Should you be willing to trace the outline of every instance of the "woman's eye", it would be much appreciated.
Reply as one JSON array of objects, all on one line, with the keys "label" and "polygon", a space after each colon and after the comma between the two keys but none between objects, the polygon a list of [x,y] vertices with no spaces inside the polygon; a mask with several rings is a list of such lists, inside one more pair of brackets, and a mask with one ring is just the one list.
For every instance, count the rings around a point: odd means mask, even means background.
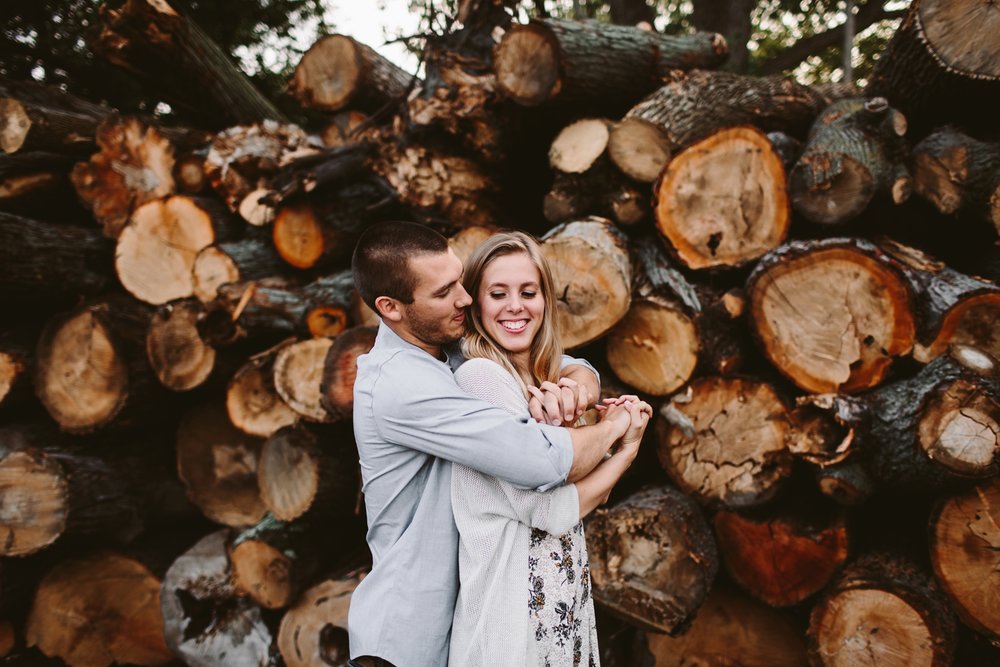
[{"label": "woman's eye", "polygon": [[522,298],[530,299],[535,297],[536,296],[536,292],[530,291],[525,291],[521,293]]},{"label": "woman's eye", "polygon": [[501,299],[505,297],[505,294],[500,292],[492,292],[491,294],[490,292],[490,297],[494,299]]}]

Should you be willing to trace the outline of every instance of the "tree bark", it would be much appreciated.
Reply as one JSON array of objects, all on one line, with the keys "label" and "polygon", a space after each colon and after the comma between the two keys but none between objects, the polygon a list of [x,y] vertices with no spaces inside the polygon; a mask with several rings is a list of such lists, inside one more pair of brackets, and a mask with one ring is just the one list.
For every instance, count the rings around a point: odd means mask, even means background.
[{"label": "tree bark", "polygon": [[752,30],[751,18],[755,4],[754,0],[699,0],[693,7],[691,20],[696,29],[722,34],[730,48],[730,56],[723,68],[729,71],[741,73],[747,71],[749,62],[749,53],[747,44],[750,38]]}]

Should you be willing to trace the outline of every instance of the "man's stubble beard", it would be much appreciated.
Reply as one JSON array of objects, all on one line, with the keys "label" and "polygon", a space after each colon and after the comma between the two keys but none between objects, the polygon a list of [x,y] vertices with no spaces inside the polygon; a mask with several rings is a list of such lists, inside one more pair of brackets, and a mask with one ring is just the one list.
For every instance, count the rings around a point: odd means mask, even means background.
[{"label": "man's stubble beard", "polygon": [[446,345],[457,342],[464,334],[464,327],[456,325],[457,332],[453,333],[446,331],[445,327],[453,324],[453,320],[449,319],[446,324],[435,318],[422,317],[411,307],[406,307],[408,325],[413,336],[427,344],[438,346]]}]

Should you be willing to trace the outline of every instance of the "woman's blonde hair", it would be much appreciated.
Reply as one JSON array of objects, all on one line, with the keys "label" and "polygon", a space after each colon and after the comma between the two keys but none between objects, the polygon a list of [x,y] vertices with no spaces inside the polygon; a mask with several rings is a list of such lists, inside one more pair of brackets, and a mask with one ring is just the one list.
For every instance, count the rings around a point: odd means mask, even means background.
[{"label": "woman's blonde hair", "polygon": [[[463,340],[463,352],[467,358],[480,357],[490,359],[508,370],[524,384],[537,385],[544,381],[558,381],[563,350],[559,341],[558,321],[555,315],[556,299],[551,271],[537,241],[526,233],[514,231],[495,234],[477,248],[465,262],[464,287],[473,299],[466,335]],[[483,275],[487,267],[497,258],[524,252],[538,269],[540,277],[540,290],[545,302],[544,315],[530,347],[528,377],[523,376],[513,363],[509,352],[500,347],[487,333],[482,321],[479,299],[479,290]]]}]

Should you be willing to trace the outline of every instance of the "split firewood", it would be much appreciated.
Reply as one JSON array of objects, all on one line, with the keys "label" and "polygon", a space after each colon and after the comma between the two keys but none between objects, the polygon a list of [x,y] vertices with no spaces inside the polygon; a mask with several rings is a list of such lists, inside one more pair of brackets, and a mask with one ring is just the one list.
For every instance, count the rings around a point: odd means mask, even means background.
[{"label": "split firewood", "polygon": [[904,559],[883,554],[873,554],[861,558],[847,569],[812,611],[807,635],[810,664],[816,667],[908,667],[915,665],[942,667],[952,664],[956,632],[954,616],[944,596],[932,578]]},{"label": "split firewood", "polygon": [[221,530],[204,537],[173,562],[162,581],[161,598],[165,640],[171,651],[191,667],[216,667],[220,665],[238,665],[242,667],[270,667],[276,664],[272,633],[262,617],[262,610],[249,598],[240,596],[233,582],[232,568],[226,550],[227,531]]},{"label": "split firewood", "polygon": [[825,224],[839,224],[856,217],[863,212],[877,193],[888,192],[896,205],[906,201],[912,192],[912,180],[907,166],[908,148],[904,139],[907,128],[905,117],[890,106],[884,97],[875,97],[870,99],[856,98],[839,100],[822,112],[813,126],[805,149],[788,177],[792,203],[798,212],[813,222]]},{"label": "split firewood", "polygon": [[43,578],[35,594],[33,604],[25,626],[25,641],[28,646],[37,646],[45,655],[62,659],[69,665],[104,667],[114,664],[147,665],[164,665],[176,659],[164,640],[163,619],[160,607],[160,580],[140,562],[116,553],[103,553],[60,563]]},{"label": "split firewood", "polygon": [[169,304],[159,309],[152,317],[146,337],[146,353],[150,365],[162,385],[174,391],[187,391],[199,386],[209,378],[216,366],[216,350],[203,341],[197,327],[197,322],[204,313],[204,307],[194,299]]},{"label": "split firewood", "polygon": [[647,633],[645,637],[646,648],[652,657],[651,667],[687,667],[691,665],[729,665],[737,655],[740,667],[800,667],[807,662],[805,647],[801,631],[793,619],[736,591],[727,590],[716,581],[687,633],[674,637],[658,633]]},{"label": "split firewood", "polygon": [[289,89],[303,107],[335,111],[349,107],[367,112],[374,112],[392,101],[403,101],[413,77],[368,46],[346,35],[335,34],[321,37],[302,57],[289,84]]},{"label": "split firewood", "polygon": [[155,305],[161,305],[169,301],[192,296],[194,289],[192,273],[196,256],[204,248],[235,234],[234,222],[225,207],[215,200],[179,195],[174,195],[166,198],[151,201],[136,208],[127,224],[122,228],[118,237],[115,254],[115,269],[121,284],[137,299]]},{"label": "split firewood", "polygon": [[310,667],[317,664],[337,666],[346,665],[350,657],[348,645],[348,611],[352,594],[367,572],[362,570],[350,573],[342,577],[329,577],[318,583],[303,594],[295,604],[287,611],[282,619],[278,635],[278,646],[287,667]]},{"label": "split firewood", "polygon": [[994,28],[995,20],[991,4],[973,1],[920,0],[912,3],[884,52],[877,61],[866,89],[866,94],[886,97],[892,105],[904,113],[919,137],[946,123],[954,123],[972,129],[991,131],[994,120],[988,109],[1000,101],[1000,67],[995,56],[1000,48]]},{"label": "split firewood", "polygon": [[177,473],[185,487],[189,498],[210,520],[228,526],[241,527],[253,525],[263,518],[266,508],[261,500],[257,482],[257,465],[262,442],[239,431],[229,422],[225,408],[221,404],[205,403],[189,411],[182,420],[178,428],[176,439]]},{"label": "split firewood", "polygon": [[87,161],[78,163],[72,171],[71,179],[81,199],[90,207],[97,222],[101,224],[105,235],[116,239],[135,208],[147,202],[171,194],[175,188],[173,173],[175,161],[173,145],[159,130],[136,118],[126,117],[110,117],[98,127],[95,139],[100,150]]},{"label": "split firewood", "polygon": [[353,410],[353,392],[357,369],[357,358],[371,350],[374,345],[377,332],[376,327],[362,325],[347,330],[336,338],[327,353],[324,361],[321,386],[321,402],[324,408],[329,414],[338,416],[343,419],[351,419]]},{"label": "split firewood", "polygon": [[593,597],[596,602],[642,628],[674,635],[682,633],[688,628],[705,599],[718,568],[717,550],[709,528],[694,502],[671,487],[664,486],[642,490],[609,509],[598,509],[586,522],[586,533],[593,585]]},{"label": "split firewood", "polygon": [[654,211],[658,230],[669,243],[680,260],[691,269],[742,266],[774,249],[786,239],[790,217],[784,167],[767,137],[756,128],[738,127],[719,131],[686,149],[671,160],[654,189]]},{"label": "split firewood", "polygon": [[258,91],[227,54],[193,21],[174,10],[168,3],[157,0],[129,0],[120,6],[103,5],[100,9],[100,21],[89,42],[94,52],[112,63],[140,77],[173,104],[192,114],[197,114],[205,127],[212,129],[235,123],[248,123],[266,119],[283,120],[283,116],[273,104]]},{"label": "split firewood", "polygon": [[58,153],[80,154],[93,150],[94,138],[98,126],[113,110],[78,98],[55,87],[45,86],[32,82],[17,82],[6,79],[0,83],[0,151],[9,154],[33,151],[50,151]]},{"label": "split firewood", "polygon": [[958,272],[920,250],[886,239],[877,239],[878,246],[894,258],[910,286],[914,301],[914,310],[918,325],[916,342],[913,349],[913,357],[923,364],[947,352],[950,346],[963,345],[975,347],[1000,360],[1000,330],[994,325],[1000,317],[1000,288],[995,283]]},{"label": "split firewood", "polygon": [[518,104],[532,106],[556,102],[561,104],[588,107],[615,104],[627,106],[653,90],[661,76],[674,69],[711,68],[722,63],[729,53],[723,36],[713,33],[696,33],[685,35],[668,35],[629,26],[621,26],[595,21],[550,19],[533,19],[528,25],[514,25],[504,36],[497,48],[494,65],[500,90]]},{"label": "split firewood", "polygon": [[43,331],[37,344],[34,389],[40,401],[63,430],[76,433],[85,433],[114,425],[122,427],[140,422],[162,406],[155,405],[158,384],[146,361],[145,342],[152,312],[145,305],[124,297],[116,295],[52,318]]},{"label": "split firewood", "polygon": [[292,344],[281,348],[277,353],[274,364],[274,385],[278,393],[287,405],[309,422],[328,423],[335,421],[335,416],[330,414],[323,406],[323,394],[321,387],[323,377],[324,361],[333,343],[332,339],[325,337],[317,337]]},{"label": "split firewood", "polygon": [[25,556],[42,550],[58,540],[92,538],[119,545],[127,544],[142,531],[144,516],[140,498],[123,470],[96,456],[74,452],[69,443],[49,426],[16,424],[0,428],[0,534],[2,545],[0,556]]},{"label": "split firewood", "polygon": [[765,132],[778,130],[796,136],[804,136],[814,119],[827,104],[826,98],[809,88],[788,79],[739,75],[733,73],[695,70],[691,72],[672,72],[664,85],[631,109],[612,132],[609,149],[611,158],[624,173],[637,181],[649,183],[655,181],[674,153],[724,128],[751,124]]},{"label": "split firewood", "polygon": [[232,424],[240,430],[249,435],[261,438],[267,438],[283,427],[296,423],[300,416],[282,400],[275,389],[273,368],[274,360],[280,345],[250,358],[234,375],[228,385],[226,397],[227,413]]},{"label": "split firewood", "polygon": [[679,394],[663,407],[654,427],[658,443],[657,450],[662,467],[681,490],[704,503],[734,508],[758,505],[771,499],[791,473],[792,458],[786,446],[787,408],[767,383],[705,376],[693,381],[686,394]]},{"label": "split firewood", "polygon": [[773,607],[786,607],[800,603],[824,588],[847,561],[849,549],[849,533],[843,512],[821,510],[809,512],[800,509],[769,511],[759,514],[747,514],[721,510],[714,517],[715,535],[723,563],[733,580],[751,595]]},{"label": "split firewood", "polygon": [[951,127],[946,127],[933,132],[917,144],[912,150],[913,176],[916,193],[929,201],[944,215],[968,213],[987,220],[1000,232],[1000,145],[975,139]]},{"label": "split firewood", "polygon": [[626,238],[609,220],[591,217],[559,225],[550,231],[542,238],[542,250],[550,264],[557,300],[557,316],[564,348],[571,349],[584,345],[604,335],[626,315],[631,303],[631,269]]},{"label": "split firewood", "polygon": [[262,500],[274,517],[281,521],[294,521],[308,512],[313,516],[323,517],[323,522],[351,515],[357,497],[359,482],[356,448],[349,435],[336,435],[345,442],[330,442],[332,434],[324,434],[322,445],[314,431],[299,425],[285,427],[272,434],[265,443],[261,453],[257,476]]},{"label": "split firewood", "polygon": [[259,235],[250,235],[239,240],[218,242],[199,251],[195,257],[192,267],[192,281],[194,297],[207,304],[218,298],[218,288],[225,284],[255,281],[285,273],[286,267],[270,239]]},{"label": "split firewood", "polygon": [[936,577],[960,618],[970,627],[994,641],[1000,638],[1000,606],[997,601],[997,591],[1000,586],[1000,500],[1000,484],[994,479],[945,500],[932,515],[930,522],[930,555]]},{"label": "split firewood", "polygon": [[66,224],[49,223],[0,212],[0,290],[7,296],[17,295],[34,296],[65,293],[86,295],[99,293],[113,283],[112,263],[113,259],[113,246],[98,231]]},{"label": "split firewood", "polygon": [[889,256],[869,242],[859,239],[827,239],[818,241],[794,241],[776,249],[760,260],[747,281],[752,328],[770,362],[800,388],[810,392],[853,392],[877,386],[885,377],[894,358],[911,353],[915,333],[911,300],[907,284]]}]

